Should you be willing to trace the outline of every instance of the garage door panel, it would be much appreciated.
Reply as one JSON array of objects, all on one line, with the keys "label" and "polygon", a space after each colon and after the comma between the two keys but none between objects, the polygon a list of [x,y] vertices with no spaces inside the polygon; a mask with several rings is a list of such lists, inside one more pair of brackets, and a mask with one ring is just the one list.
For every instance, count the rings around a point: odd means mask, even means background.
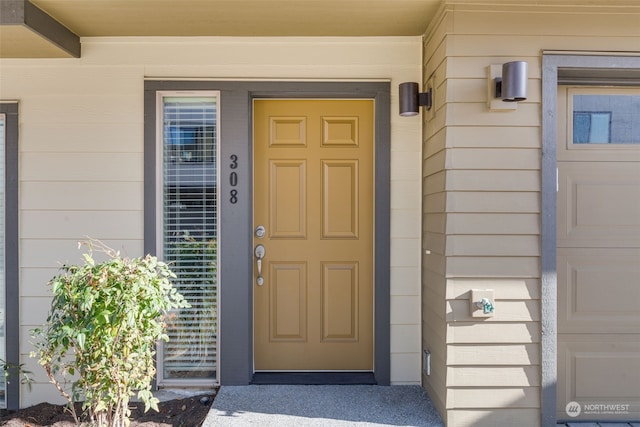
[{"label": "garage door panel", "polygon": [[595,248],[558,248],[558,280],[567,284],[559,289],[558,299],[559,313],[558,326],[560,331],[568,333],[621,332],[637,333],[640,325],[640,249],[633,248],[623,249]]},{"label": "garage door panel", "polygon": [[640,168],[637,163],[583,162],[559,163],[558,177],[559,185],[559,202],[558,247],[574,247],[578,246],[601,247],[637,247],[640,240]]},{"label": "garage door panel", "polygon": [[568,334],[558,345],[559,363],[558,368],[560,372],[569,372],[573,375],[566,376],[558,381],[558,412],[564,412],[566,403],[573,401],[578,402],[584,407],[590,403],[605,404],[630,404],[630,412],[635,412],[637,417],[640,410],[640,341],[636,339],[630,341],[629,336],[624,334],[614,335],[594,335],[587,337],[583,335],[574,335]]}]

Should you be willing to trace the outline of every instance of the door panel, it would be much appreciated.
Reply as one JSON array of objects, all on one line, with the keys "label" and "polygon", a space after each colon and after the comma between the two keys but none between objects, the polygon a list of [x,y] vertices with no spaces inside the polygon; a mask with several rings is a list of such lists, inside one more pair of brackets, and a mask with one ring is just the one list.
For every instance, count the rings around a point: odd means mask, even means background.
[{"label": "door panel", "polygon": [[[580,247],[637,247],[640,240],[640,198],[637,197],[640,186],[640,162],[609,162],[565,161],[558,164],[559,193],[566,202],[558,204],[558,229],[558,246]],[[640,147],[635,148],[640,152]]]},{"label": "door panel", "polygon": [[269,283],[271,283],[269,297],[269,305],[272,309],[269,321],[269,340],[273,342],[282,341],[293,341],[304,342],[307,338],[306,334],[307,304],[306,300],[307,290],[307,284],[306,263],[287,263],[271,262],[269,266]]},{"label": "door panel", "polygon": [[328,263],[322,262],[322,308],[321,315],[322,333],[321,338],[322,342],[337,341],[345,341],[358,342],[358,311],[359,305],[358,297],[359,293],[358,284],[358,264],[353,262],[339,263]]},{"label": "door panel", "polygon": [[[640,116],[628,112],[640,107],[640,89],[630,88],[619,89],[609,88],[560,87],[558,97],[558,178],[557,255],[558,289],[558,379],[557,418],[566,420],[570,417],[593,420],[627,420],[640,418],[640,133],[629,131],[635,127],[640,130]],[[582,413],[567,413],[567,406],[571,401],[580,405]],[[600,405],[621,405],[614,412]]]},{"label": "door panel", "polygon": [[264,285],[254,285],[254,362],[256,370],[299,371],[342,370],[373,371],[373,100],[255,100],[254,108],[254,226],[263,225],[267,228],[265,238],[254,238],[254,244],[263,244],[266,250],[262,268]]},{"label": "door panel", "polygon": [[[558,418],[567,419],[565,408],[566,403],[573,401],[579,403],[585,408],[588,403],[603,404],[631,404],[629,414],[584,414],[585,418],[616,419],[637,419],[637,402],[634,406],[633,396],[637,397],[638,389],[640,382],[640,342],[631,340],[624,334],[564,334],[563,338],[558,345],[558,372],[571,372],[572,375],[563,375],[558,378],[558,400],[562,407],[559,411]],[[636,413],[630,412],[635,408]]]},{"label": "door panel", "polygon": [[330,161],[322,160],[322,239],[357,239],[359,219],[358,214],[358,190],[359,186],[358,177],[358,160],[334,160]]},{"label": "door panel", "polygon": [[270,197],[268,201],[270,237],[274,239],[283,238],[306,238],[306,219],[308,215],[307,208],[306,164],[306,160],[270,160],[269,165],[269,175],[267,179],[269,183],[269,193]]},{"label": "door panel", "polygon": [[640,286],[632,286],[640,277],[640,249],[620,248],[558,248],[558,259],[563,261],[558,266],[558,279],[563,285],[558,295],[558,305],[559,309],[558,328],[563,333],[623,333],[638,334],[640,325]]}]

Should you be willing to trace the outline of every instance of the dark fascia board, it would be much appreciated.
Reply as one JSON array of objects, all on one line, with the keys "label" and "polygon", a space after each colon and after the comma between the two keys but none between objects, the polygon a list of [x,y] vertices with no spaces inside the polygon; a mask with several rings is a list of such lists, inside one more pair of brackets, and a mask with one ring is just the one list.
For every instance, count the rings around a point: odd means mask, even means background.
[{"label": "dark fascia board", "polygon": [[81,50],[80,37],[71,31],[59,22],[27,0],[2,0],[0,3],[0,25],[23,25],[74,57],[79,58],[81,54]]}]

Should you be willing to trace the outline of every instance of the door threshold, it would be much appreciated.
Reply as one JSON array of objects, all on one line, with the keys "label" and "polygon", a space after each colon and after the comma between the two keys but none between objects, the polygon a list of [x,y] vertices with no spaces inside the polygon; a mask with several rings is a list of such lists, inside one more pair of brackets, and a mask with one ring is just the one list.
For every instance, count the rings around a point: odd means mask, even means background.
[{"label": "door threshold", "polygon": [[252,379],[251,384],[258,385],[354,385],[377,385],[373,372],[255,372]]}]

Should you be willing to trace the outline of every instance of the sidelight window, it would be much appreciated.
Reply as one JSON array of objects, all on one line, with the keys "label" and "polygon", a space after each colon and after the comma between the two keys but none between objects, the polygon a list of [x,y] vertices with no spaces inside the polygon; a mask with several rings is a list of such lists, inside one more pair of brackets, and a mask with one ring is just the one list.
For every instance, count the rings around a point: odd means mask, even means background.
[{"label": "sidelight window", "polygon": [[159,93],[159,138],[162,146],[158,153],[161,175],[158,180],[160,184],[158,212],[162,215],[159,219],[158,252],[177,276],[173,285],[187,300],[192,307],[176,310],[167,319],[169,342],[161,345],[159,357],[158,381],[160,385],[182,383],[189,385],[195,382],[215,382],[217,373],[217,308],[218,296],[217,189],[218,101],[217,94],[209,92],[186,96],[178,93]]}]

